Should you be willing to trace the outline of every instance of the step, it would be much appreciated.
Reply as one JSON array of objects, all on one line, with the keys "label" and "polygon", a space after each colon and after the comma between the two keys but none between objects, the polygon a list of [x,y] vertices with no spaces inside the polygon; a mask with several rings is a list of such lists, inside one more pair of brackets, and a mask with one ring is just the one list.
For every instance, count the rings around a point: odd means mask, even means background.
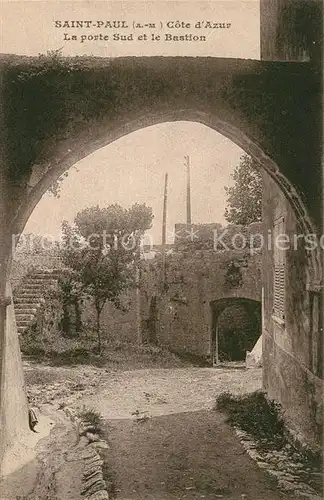
[{"label": "step", "polygon": [[17,328],[21,326],[23,326],[27,327],[31,322],[33,318],[28,320],[23,319],[18,321],[16,319],[16,322]]},{"label": "step", "polygon": [[19,298],[28,299],[32,302],[34,301],[38,302],[44,297],[40,294],[38,294],[31,292],[24,292],[19,294]]},{"label": "step", "polygon": [[35,270],[30,273],[29,276],[39,277],[50,278],[58,277],[63,273],[60,271],[52,271],[38,270],[40,271]]},{"label": "step", "polygon": [[37,314],[38,308],[34,307],[30,307],[18,308],[15,306],[15,313],[16,317],[19,315],[26,314],[30,314],[34,315]]},{"label": "step", "polygon": [[19,295],[19,296],[14,297],[14,305],[19,304],[40,304],[45,302],[45,299],[42,297],[29,296],[23,295],[24,296]]},{"label": "step", "polygon": [[25,307],[22,309],[15,309],[16,317],[17,315],[18,314],[36,314],[38,309],[37,307]]},{"label": "step", "polygon": [[23,288],[22,286],[18,292],[19,294],[27,292],[28,293],[40,294],[44,294],[47,289],[43,288],[39,288],[24,286]]},{"label": "step", "polygon": [[51,286],[56,286],[57,282],[58,281],[52,280],[45,280],[39,281],[41,280],[34,280],[30,278],[27,280],[25,280],[21,283],[20,288],[28,287],[29,288],[37,288],[42,289]]},{"label": "step", "polygon": [[41,288],[47,285],[49,285],[48,284],[47,280],[43,280],[43,281],[39,283],[30,278],[26,279],[22,282],[20,286],[23,287]]},{"label": "step", "polygon": [[41,303],[35,302],[17,302],[19,303],[14,302],[14,307],[16,311],[27,309],[38,309],[40,304]]},{"label": "step", "polygon": [[14,299],[14,304],[15,310],[25,309],[28,308],[38,308],[40,304],[40,302],[32,301],[24,302],[26,301],[20,302],[16,302]]},{"label": "step", "polygon": [[24,297],[30,295],[28,296],[38,297],[42,297],[45,295],[44,291],[33,290],[29,289],[20,290],[17,294],[17,297],[22,296]]},{"label": "step", "polygon": [[44,287],[38,288],[30,287],[26,286],[28,287],[21,287],[17,292],[17,294],[26,293],[24,292],[31,293],[39,294],[43,294],[51,287]]},{"label": "step", "polygon": [[50,276],[36,275],[26,275],[22,281],[22,283],[24,283],[28,282],[43,285],[48,283],[52,283],[54,284],[58,282],[59,276],[55,276],[49,275]]},{"label": "step", "polygon": [[[21,283],[20,286],[22,287],[26,286],[39,287],[43,287],[47,285],[49,280],[33,280],[32,278],[28,277],[28,279],[24,279]],[[38,282],[39,281],[41,282]]]},{"label": "step", "polygon": [[30,314],[23,313],[19,314],[16,313],[16,323],[21,323],[23,321],[28,321],[28,322],[34,319],[36,315],[28,313]]},{"label": "step", "polygon": [[57,283],[57,280],[52,278],[46,277],[43,278],[31,276],[28,278],[28,282],[31,284],[40,285],[42,286],[51,284],[54,285]]}]

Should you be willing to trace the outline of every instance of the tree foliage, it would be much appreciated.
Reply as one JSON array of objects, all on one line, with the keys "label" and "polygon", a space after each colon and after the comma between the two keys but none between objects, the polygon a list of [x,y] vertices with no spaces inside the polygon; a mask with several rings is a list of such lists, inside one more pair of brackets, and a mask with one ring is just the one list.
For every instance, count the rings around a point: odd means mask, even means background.
[{"label": "tree foliage", "polygon": [[[81,309],[80,298],[82,304],[83,290],[83,285],[78,279],[77,274],[72,270],[65,270],[64,274],[61,275],[58,281],[58,288],[55,296],[58,297],[62,306],[62,315],[60,323],[61,329],[64,333],[70,336],[77,334],[81,331],[82,324],[81,317]],[[72,313],[73,320],[71,320],[71,311]]]},{"label": "tree foliage", "polygon": [[117,308],[122,309],[121,296],[124,291],[135,285],[136,273],[136,263],[139,259],[140,244],[141,238],[145,231],[151,227],[153,217],[151,208],[143,204],[134,204],[130,209],[125,209],[116,203],[104,208],[97,206],[84,209],[77,214],[74,221],[74,225],[69,225],[65,220],[62,224],[63,242],[63,260],[66,265],[73,270],[75,279],[82,283],[82,292],[92,298],[96,311],[97,318],[96,327],[99,351],[101,350],[100,324],[100,315],[107,300],[113,303]]},{"label": "tree foliage", "polygon": [[260,222],[262,214],[262,179],[259,164],[245,153],[241,156],[240,163],[234,170],[232,177],[234,181],[234,185],[229,187],[225,187],[225,191],[227,196],[227,206],[225,210],[225,219],[230,223],[241,225],[248,225],[253,222]]}]

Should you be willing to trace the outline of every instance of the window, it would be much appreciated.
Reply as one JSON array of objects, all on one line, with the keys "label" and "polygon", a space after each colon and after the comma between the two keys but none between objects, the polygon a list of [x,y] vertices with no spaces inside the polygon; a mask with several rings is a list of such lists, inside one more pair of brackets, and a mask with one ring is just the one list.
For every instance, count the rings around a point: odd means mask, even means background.
[{"label": "window", "polygon": [[274,272],[273,295],[273,314],[275,318],[279,323],[284,324],[285,316],[285,274],[286,276],[285,267],[285,251],[277,243],[277,239],[279,235],[285,234],[284,217],[280,217],[274,221],[273,230],[273,244],[274,252],[273,250],[274,262]]}]

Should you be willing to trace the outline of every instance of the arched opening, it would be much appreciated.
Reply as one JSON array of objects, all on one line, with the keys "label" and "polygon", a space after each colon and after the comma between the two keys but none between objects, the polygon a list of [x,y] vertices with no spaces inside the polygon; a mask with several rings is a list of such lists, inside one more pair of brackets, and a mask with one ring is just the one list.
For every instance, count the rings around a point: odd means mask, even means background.
[{"label": "arched opening", "polygon": [[[56,149],[45,165],[36,165],[33,169],[28,191],[11,223],[11,234],[18,234],[22,232],[32,212],[45,192],[60,176],[79,161],[98,150],[135,131],[159,124],[171,122],[195,122],[207,126],[229,139],[255,160],[276,183],[292,207],[303,234],[317,234],[317,229],[310,217],[302,199],[290,181],[281,173],[280,168],[268,155],[239,128],[223,121],[214,116],[198,110],[188,109],[183,109],[165,113],[147,114],[127,123],[122,126],[111,129],[110,123],[102,125],[96,135],[89,137],[82,136],[58,145]],[[317,247],[308,253],[309,264],[306,270],[308,276],[309,290],[321,283],[322,276],[321,271],[321,258],[320,249]]]},{"label": "arched opening", "polygon": [[[221,177],[226,184],[225,175],[220,168],[229,168],[228,177],[236,165],[243,151],[229,140],[206,126],[196,122],[182,121],[161,123],[160,128],[156,126],[146,127],[124,137],[96,151],[77,164],[78,171],[71,170],[70,175],[63,181],[62,186],[70,182],[72,189],[68,190],[69,196],[62,197],[58,200],[52,200],[51,214],[41,199],[30,219],[34,219],[34,214],[38,210],[38,218],[45,228],[45,235],[51,228],[50,216],[57,211],[57,206],[62,202],[64,207],[68,207],[74,203],[76,198],[81,199],[79,186],[84,183],[84,196],[88,207],[96,204],[98,199],[100,204],[104,203],[108,205],[115,202],[125,206],[132,200],[140,203],[144,202],[153,207],[155,219],[159,219],[161,226],[162,190],[162,183],[165,169],[169,170],[170,185],[168,222],[171,218],[171,205],[175,199],[180,206],[185,207],[185,167],[183,154],[186,150],[178,152],[177,164],[174,168],[168,161],[168,149],[172,149],[176,144],[166,144],[164,149],[157,147],[157,151],[150,149],[151,161],[156,165],[144,173],[137,157],[141,158],[141,151],[147,144],[154,143],[154,132],[169,137],[168,141],[174,141],[171,129],[174,131],[178,129],[185,140],[189,133],[190,127],[194,127],[188,140],[189,144],[195,141],[191,158],[192,166],[192,180],[193,212],[197,211],[198,200],[201,219],[198,221],[193,213],[193,218],[200,223],[218,221],[214,218],[214,213],[208,212],[208,205],[214,209],[217,201],[217,189],[224,190]],[[156,200],[152,200],[152,192],[141,194],[135,199],[134,185],[138,176],[145,184],[145,175],[156,176],[154,182],[158,182],[158,193],[147,178],[148,191],[152,190]],[[205,157],[207,142],[216,160],[213,174],[206,169],[210,162],[206,165]],[[157,316],[156,307],[153,300],[148,316],[148,327],[154,330]],[[114,157],[121,150],[123,172],[122,176],[113,160],[109,161],[110,157]],[[174,219],[174,223],[182,222],[186,214],[178,212],[180,218]],[[87,176],[77,180],[84,170],[88,171]],[[151,341],[155,343],[156,332],[153,331]],[[230,151],[229,159],[225,159],[227,147]],[[109,185],[105,184],[104,175],[109,179]],[[208,189],[208,194],[202,193],[202,189]],[[175,229],[172,222],[169,230]],[[210,202],[205,198],[212,195]],[[161,227],[159,228],[159,237],[161,237]],[[82,318],[86,324],[85,313]],[[198,189],[202,196],[197,196]],[[224,147],[223,157],[220,153]],[[203,182],[201,177],[207,177]],[[130,152],[129,144],[133,148]],[[181,148],[187,148],[181,144]],[[177,153],[172,152],[173,156]]]},{"label": "arched opening", "polygon": [[[14,222],[14,233],[20,233],[32,212],[46,190],[50,187],[52,183],[77,162],[90,156],[134,132],[145,130],[158,124],[185,123],[191,122],[205,126],[219,133],[251,156],[274,181],[280,189],[291,206],[298,222],[301,226],[304,233],[311,231],[315,233],[310,219],[307,215],[307,211],[292,185],[283,177],[278,166],[263,152],[259,146],[251,141],[240,129],[226,123],[208,114],[193,110],[182,110],[162,115],[146,116],[128,123],[124,126],[113,130],[107,125],[100,130],[100,135],[89,139],[83,137],[81,145],[75,141],[63,156],[54,163],[52,158],[48,168],[40,169],[40,166],[34,167],[33,175],[36,180],[29,183],[30,187],[24,203],[22,204]],[[320,269],[317,249],[309,253],[309,262],[305,269],[308,276],[308,283],[313,283],[317,281],[320,275]]]},{"label": "arched opening", "polygon": [[251,351],[261,334],[261,302],[246,298],[230,297],[210,302],[212,321],[211,346],[212,362],[214,366],[221,362],[244,361],[247,351]]},{"label": "arched opening", "polygon": [[[45,191],[59,176],[80,159],[84,158],[93,152],[113,142],[120,137],[140,128],[148,127],[148,121],[134,123],[127,128],[123,127],[119,130],[112,132],[107,127],[97,139],[84,140],[81,148],[79,143],[72,148],[68,148],[68,152],[55,162],[53,158],[49,159],[49,166],[44,175],[43,166],[34,168],[35,179],[30,184],[29,190],[11,226],[13,233],[18,233],[22,231],[31,213]],[[189,119],[190,113],[178,114],[176,118],[170,116],[153,120],[157,123],[172,121],[180,121],[180,115],[183,121],[195,121],[204,124],[228,137],[245,151],[256,159],[274,180],[281,189],[293,208],[297,219],[300,223],[303,231],[315,233],[312,222],[307,214],[307,210],[291,184],[283,177],[278,168],[263,152],[258,146],[253,143],[242,133],[237,129],[202,115],[195,112],[192,116],[192,120]],[[313,251],[311,255],[311,264],[306,270],[310,273],[309,282],[320,280],[320,269],[317,251]],[[214,324],[216,325],[216,314],[217,306],[213,313]],[[213,334],[212,344],[215,349],[216,342]]]},{"label": "arched opening", "polygon": [[[34,208],[47,188],[67,169],[96,150],[135,130],[157,123],[184,120],[202,123],[226,136],[259,162],[280,189],[290,204],[303,233],[319,234],[309,215],[318,216],[314,206],[321,199],[319,189],[312,204],[311,188],[306,192],[305,203],[299,195],[308,180],[307,163],[312,169],[317,167],[318,143],[316,108],[318,100],[310,98],[315,89],[312,76],[308,69],[301,72],[296,65],[232,60],[224,61],[191,58],[184,58],[183,64],[177,57],[171,65],[167,59],[160,58],[153,64],[137,63],[132,59],[109,63],[99,61],[104,70],[77,72],[86,78],[70,80],[70,72],[64,71],[63,94],[57,86],[54,73],[50,89],[41,100],[31,79],[27,85],[35,91],[29,92],[24,83],[16,86],[16,92],[8,79],[4,94],[11,96],[4,117],[12,126],[12,134],[3,133],[12,154],[4,171],[17,174],[15,186],[11,186],[8,175],[8,196],[15,198],[3,217],[4,238],[8,238],[11,250],[11,233],[20,233]],[[289,300],[297,304],[296,319],[307,322],[310,315],[308,308],[304,314],[302,299],[307,307],[308,289],[314,292],[314,285],[320,285],[321,279],[320,248],[309,253],[309,262],[303,260],[300,266],[290,266],[289,271],[301,269],[301,280],[298,275],[291,282],[301,282],[299,290],[288,282]],[[282,382],[287,361],[275,342],[287,336],[276,334],[269,341],[269,352],[273,352],[278,364],[272,371]],[[21,388],[16,385],[10,398],[10,390],[6,389],[7,396],[0,401],[9,422],[19,408]],[[293,324],[290,331],[294,335],[289,367],[296,358],[301,366],[308,362],[297,349],[299,343],[302,348],[306,332]],[[9,252],[2,250],[2,268],[1,299],[2,303],[1,334],[5,339],[6,317],[4,283],[8,273]],[[1,389],[4,381],[12,379],[11,373],[18,372],[19,359],[16,364],[8,365],[7,374],[2,370]],[[3,349],[8,359],[18,351],[15,347]],[[41,109],[35,108],[33,96],[45,105]],[[266,292],[271,306],[271,277]],[[50,104],[58,109],[58,120],[50,111]],[[320,176],[312,172],[310,178],[314,186]],[[293,391],[286,391],[282,399],[290,399]],[[11,412],[5,407],[11,398]],[[32,154],[26,158],[24,153],[31,150]],[[314,153],[309,161],[308,150]],[[200,285],[203,291],[204,283],[203,278]],[[318,324],[313,327],[315,336]],[[303,275],[307,273],[307,285]],[[22,122],[22,130],[17,126]]]}]

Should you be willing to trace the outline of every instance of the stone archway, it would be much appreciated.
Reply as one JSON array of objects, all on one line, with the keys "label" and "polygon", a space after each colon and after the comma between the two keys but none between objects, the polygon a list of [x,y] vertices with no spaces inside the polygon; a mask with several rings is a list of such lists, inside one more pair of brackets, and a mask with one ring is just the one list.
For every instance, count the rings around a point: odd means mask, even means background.
[{"label": "stone archway", "polygon": [[[197,121],[210,127],[229,138],[259,162],[275,181],[289,201],[303,232],[320,234],[322,201],[320,156],[321,128],[320,112],[322,101],[321,77],[309,65],[232,59],[159,57],[103,59],[90,58],[56,61],[3,55],[0,59],[0,257],[0,341],[3,353],[0,359],[1,379],[1,396],[0,409],[5,414],[2,424],[5,447],[21,424],[25,410],[21,410],[21,387],[16,387],[17,397],[12,397],[9,408],[8,380],[21,369],[19,358],[15,362],[11,352],[17,353],[17,341],[14,346],[11,341],[15,336],[8,294],[8,280],[11,256],[11,235],[22,231],[29,216],[45,191],[61,174],[78,161],[98,149],[135,130],[158,123],[179,120]],[[319,248],[310,253],[306,268],[308,289],[317,293],[321,290],[321,254]],[[16,421],[12,422],[12,415],[17,415]]]},{"label": "stone archway", "polygon": [[[196,122],[207,126],[225,136],[247,153],[261,166],[276,183],[290,203],[301,226],[304,234],[316,234],[316,229],[303,201],[292,184],[282,173],[274,161],[265,154],[259,146],[251,141],[240,129],[213,116],[197,110],[185,109],[164,114],[146,115],[133,121],[128,122],[127,125],[111,131],[109,126],[102,129],[100,138],[83,139],[82,148],[78,142],[74,149],[69,149],[67,154],[51,168],[40,174],[38,165],[33,167],[28,186],[27,195],[15,216],[12,222],[13,226],[12,234],[20,234],[32,212],[44,193],[60,176],[77,162],[122,137],[138,130],[158,124],[168,122],[185,121]],[[314,288],[321,280],[321,260],[317,249],[309,253],[310,264],[307,270],[309,275],[308,280],[310,289]]]},{"label": "stone archway", "polygon": [[[220,360],[220,350],[219,325],[219,321],[222,314],[229,308],[234,306],[239,307],[243,307],[249,315],[253,317],[260,330],[259,335],[261,334],[261,302],[249,298],[241,297],[227,297],[229,298],[224,298],[210,302],[211,316],[212,320],[211,327],[211,359],[213,366],[218,365]],[[247,350],[252,347],[247,342]]]},{"label": "stone archway", "polygon": [[[321,81],[308,65],[217,58],[135,57],[113,59],[97,58],[23,58],[7,56],[0,58],[1,88],[4,103],[2,116],[4,137],[3,162],[8,177],[10,233],[20,233],[30,214],[44,192],[69,167],[96,150],[133,131],[162,122],[183,120],[200,122],[223,134],[257,160],[276,182],[291,204],[304,233],[318,233],[322,211],[314,199],[314,192],[320,194],[317,142],[320,132],[317,109],[321,102]],[[309,257],[309,289],[316,288],[321,278],[319,252],[313,251]],[[309,166],[314,164],[313,174],[309,177]],[[306,122],[314,125],[311,131]],[[286,98],[288,85],[290,99]]]}]

